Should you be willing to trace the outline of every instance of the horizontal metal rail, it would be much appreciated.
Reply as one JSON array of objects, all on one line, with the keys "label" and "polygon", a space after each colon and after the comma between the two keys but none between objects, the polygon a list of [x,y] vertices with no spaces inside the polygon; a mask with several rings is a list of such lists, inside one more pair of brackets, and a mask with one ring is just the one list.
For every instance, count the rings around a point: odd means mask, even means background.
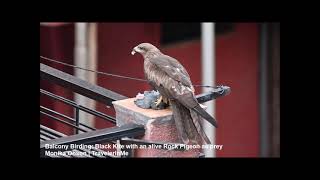
[{"label": "horizontal metal rail", "polygon": [[204,103],[208,101],[222,97],[228,95],[231,91],[230,87],[226,86],[219,86],[217,87],[212,91],[204,93],[197,95],[196,94],[196,99],[197,99],[199,103]]},{"label": "horizontal metal rail", "polygon": [[111,121],[109,122],[115,123],[116,121],[117,120],[113,117],[97,111],[93,110],[77,104],[75,102],[60,96],[54,94],[42,89],[40,89],[40,93],[48,96],[59,101],[74,107],[80,109],[80,110],[88,113],[99,117],[103,119],[104,120]]},{"label": "horizontal metal rail", "polygon": [[[42,106],[40,106],[40,110],[44,111],[57,115],[66,119],[72,122],[72,123],[76,123],[76,120],[70,117],[65,115],[52,110]],[[79,125],[80,125],[87,128],[91,130],[95,130],[97,129],[86,125],[82,123],[79,123]]]},{"label": "horizontal metal rail", "polygon": [[56,139],[50,140],[43,142],[40,143],[40,149],[44,149],[45,148],[45,144],[54,144],[58,145],[67,144],[94,144],[108,142],[116,139],[120,139],[123,137],[133,137],[141,135],[144,135],[145,130],[144,127],[145,126],[133,124],[130,124],[119,127],[115,127],[97,130],[79,134],[63,137]]},{"label": "horizontal metal rail", "polygon": [[66,135],[60,132],[59,132],[47,127],[40,124],[40,130],[44,131],[45,132],[49,133],[57,137],[65,137]]},{"label": "horizontal metal rail", "polygon": [[[62,137],[66,137],[67,135],[64,134],[47,127],[42,125],[40,125],[40,142],[43,141],[47,141],[49,140],[58,138]],[[115,156],[108,155],[104,155],[103,152],[105,151],[98,149],[90,149],[92,150],[86,149],[79,149],[74,151],[86,152],[90,155],[87,157],[100,158],[110,158]],[[100,154],[98,153],[93,154],[92,151],[99,152],[100,152]],[[78,157],[76,156],[69,156],[65,155],[67,156],[62,156],[65,157]],[[58,155],[57,157],[59,157]]]},{"label": "horizontal metal rail", "polygon": [[49,114],[42,111],[40,111],[40,113],[49,117],[52,119],[67,125],[79,130],[83,132],[87,132],[88,131],[84,129],[70,123],[62,120],[61,119]]},{"label": "horizontal metal rail", "polygon": [[41,134],[40,135],[40,139],[44,140],[45,141],[52,139]]},{"label": "horizontal metal rail", "polygon": [[44,79],[57,84],[61,86],[72,90],[73,91],[78,93],[89,98],[96,100],[105,104],[109,106],[113,106],[112,101],[125,99],[128,98],[124,96],[96,85],[94,85],[88,82],[76,77],[69,74],[53,68],[44,64],[40,63],[40,79]]},{"label": "horizontal metal rail", "polygon": [[51,134],[44,131],[40,130],[40,134],[47,137],[51,139],[54,139],[59,138],[59,137]]}]

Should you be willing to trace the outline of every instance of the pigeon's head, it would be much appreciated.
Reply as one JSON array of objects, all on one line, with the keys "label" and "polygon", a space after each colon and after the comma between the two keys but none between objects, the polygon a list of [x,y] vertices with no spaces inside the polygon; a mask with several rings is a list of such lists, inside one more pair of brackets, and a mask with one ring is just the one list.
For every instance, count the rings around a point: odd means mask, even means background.
[{"label": "pigeon's head", "polygon": [[130,53],[133,55],[137,52],[144,56],[145,55],[150,52],[155,52],[160,50],[153,45],[149,43],[142,43],[133,48],[132,52]]}]

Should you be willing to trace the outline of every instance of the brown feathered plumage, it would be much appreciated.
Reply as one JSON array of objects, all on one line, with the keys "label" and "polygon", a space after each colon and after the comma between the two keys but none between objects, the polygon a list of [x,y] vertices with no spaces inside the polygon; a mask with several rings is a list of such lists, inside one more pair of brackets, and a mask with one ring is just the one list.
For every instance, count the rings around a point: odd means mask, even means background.
[{"label": "brown feathered plumage", "polygon": [[152,86],[159,91],[163,98],[169,100],[173,113],[173,115],[177,130],[183,143],[188,144],[189,142],[199,144],[200,144],[203,139],[207,144],[211,144],[209,139],[204,132],[200,121],[201,117],[205,119],[217,128],[216,120],[205,111],[196,100],[194,93],[194,88],[191,82],[189,74],[183,66],[175,59],[169,56],[163,54],[154,45],[147,43],[142,43],[132,49],[132,54],[139,53],[144,57],[144,70],[145,76],[151,86]]}]

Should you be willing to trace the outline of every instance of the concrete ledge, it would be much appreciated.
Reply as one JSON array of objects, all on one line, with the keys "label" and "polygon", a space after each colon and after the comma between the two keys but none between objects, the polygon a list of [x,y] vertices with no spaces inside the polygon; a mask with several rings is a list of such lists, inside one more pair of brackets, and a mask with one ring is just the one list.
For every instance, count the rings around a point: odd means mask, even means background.
[{"label": "concrete ledge", "polygon": [[172,111],[169,109],[158,110],[146,109],[141,108],[135,105],[134,102],[135,98],[128,98],[130,99],[126,99],[117,101],[113,101],[113,104],[116,112],[117,126],[121,126],[128,123],[133,123],[137,124],[146,125],[147,123],[150,119],[154,119],[158,121],[170,121],[172,116]]}]

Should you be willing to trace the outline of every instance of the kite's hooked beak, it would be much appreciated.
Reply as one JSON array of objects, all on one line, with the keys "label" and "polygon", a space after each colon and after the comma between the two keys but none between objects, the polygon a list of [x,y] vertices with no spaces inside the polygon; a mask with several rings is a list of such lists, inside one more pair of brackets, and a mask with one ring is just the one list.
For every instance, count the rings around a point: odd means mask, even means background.
[{"label": "kite's hooked beak", "polygon": [[136,52],[137,54],[137,52],[142,54],[144,52],[137,46],[135,47],[134,47],[131,53],[133,56]]},{"label": "kite's hooked beak", "polygon": [[139,51],[137,47],[133,48],[133,49],[131,53],[133,55],[137,52]]}]

